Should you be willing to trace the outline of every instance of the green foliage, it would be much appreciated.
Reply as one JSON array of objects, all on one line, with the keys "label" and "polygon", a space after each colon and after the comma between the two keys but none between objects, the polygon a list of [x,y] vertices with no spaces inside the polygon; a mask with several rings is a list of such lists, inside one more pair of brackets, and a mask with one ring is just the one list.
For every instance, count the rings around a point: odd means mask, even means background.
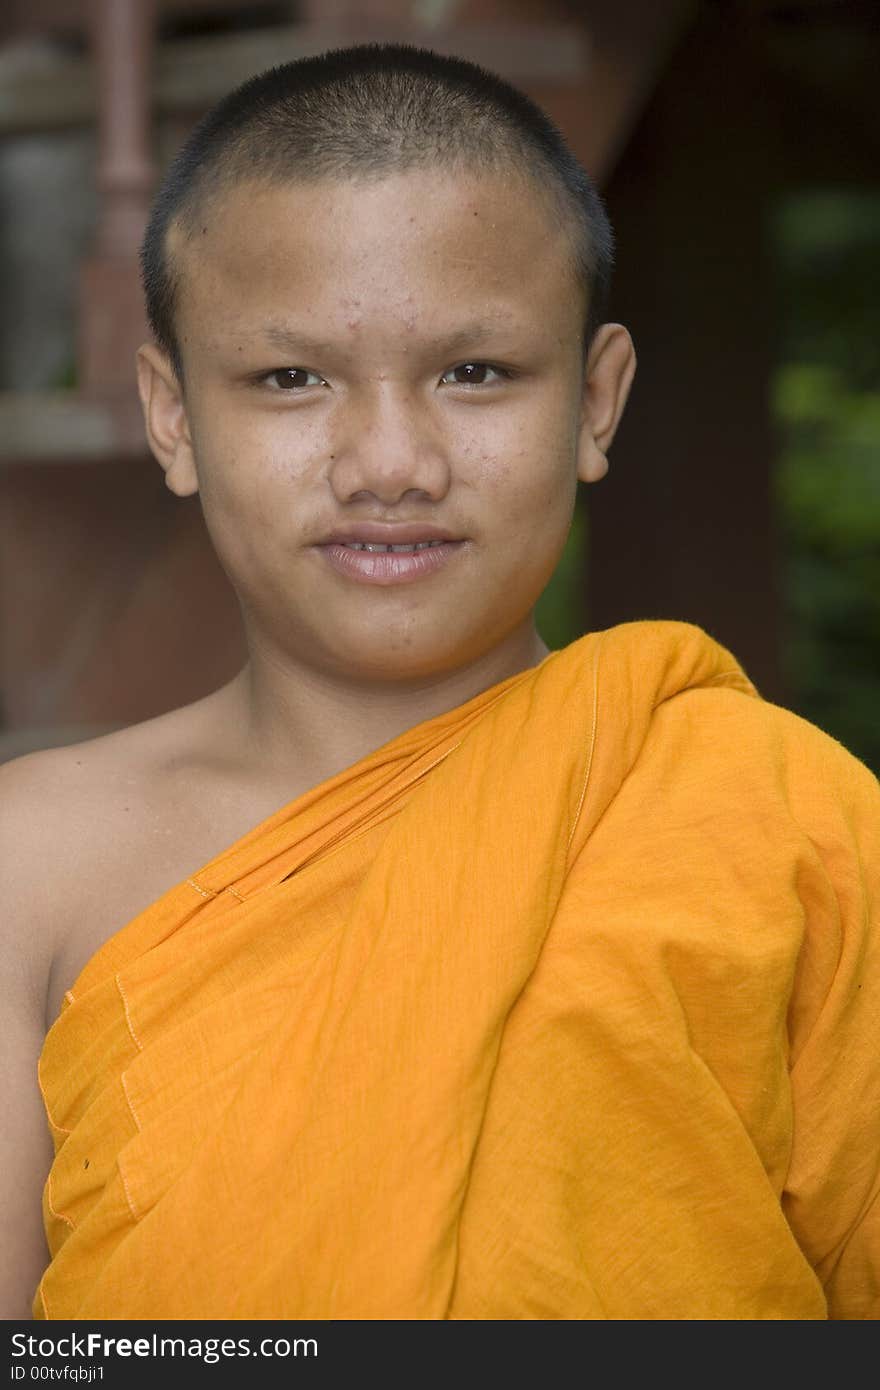
[{"label": "green foliage", "polygon": [[772,404],[782,445],[774,478],[782,556],[784,620],[783,663],[795,710],[840,740],[876,772],[880,767],[880,343],[880,301],[877,271],[880,249],[880,197],[836,192],[800,196],[786,201],[775,222],[781,340]]},{"label": "green foliage", "polygon": [[852,390],[840,372],[831,367],[794,365],[782,366],[777,375],[774,394],[777,420],[785,427],[786,446],[777,467],[776,490],[792,545],[808,547],[844,561],[863,549],[880,548],[880,392]]},{"label": "green foliage", "polygon": [[586,631],[584,619],[585,605],[587,515],[583,484],[578,483],[578,494],[571,527],[564,550],[553,576],[538,602],[535,611],[536,626],[543,640],[551,650],[558,650],[582,635]]},{"label": "green foliage", "polygon": [[78,385],[77,365],[75,359],[71,357],[61,368],[54,379],[49,384],[51,390],[76,390]]}]

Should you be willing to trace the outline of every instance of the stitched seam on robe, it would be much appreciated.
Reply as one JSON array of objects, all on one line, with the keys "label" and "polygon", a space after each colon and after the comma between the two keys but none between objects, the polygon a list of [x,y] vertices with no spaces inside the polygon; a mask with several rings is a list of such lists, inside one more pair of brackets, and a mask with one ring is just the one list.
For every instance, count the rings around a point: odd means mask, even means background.
[{"label": "stitched seam on robe", "polygon": [[139,1053],[143,1051],[143,1046],[134,1028],[130,1013],[128,1000],[125,993],[119,973],[115,974],[115,982],[122,1001],[126,1024],[130,1035]]},{"label": "stitched seam on robe", "polygon": [[567,851],[570,851],[585,800],[591,772],[596,741],[598,714],[598,677],[600,656],[604,632],[597,641],[593,665],[593,710],[588,755],[581,791],[577,807],[573,817],[567,843]]}]

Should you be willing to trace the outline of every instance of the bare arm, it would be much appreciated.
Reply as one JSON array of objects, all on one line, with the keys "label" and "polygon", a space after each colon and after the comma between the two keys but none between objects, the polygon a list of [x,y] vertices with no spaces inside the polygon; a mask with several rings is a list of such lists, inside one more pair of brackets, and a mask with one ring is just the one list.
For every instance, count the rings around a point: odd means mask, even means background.
[{"label": "bare arm", "polygon": [[54,1151],[37,1080],[37,1064],[45,1033],[46,991],[54,946],[54,933],[49,929],[51,885],[47,882],[51,856],[46,854],[46,806],[51,795],[51,754],[36,754],[0,766],[0,880],[4,913],[0,922],[0,1115],[0,1249],[0,1316],[5,1320],[30,1320],[33,1295],[49,1259],[42,1223],[42,1192]]},{"label": "bare arm", "polygon": [[5,1252],[0,1273],[0,1315],[6,1320],[30,1320],[33,1296],[40,1278],[49,1261],[42,1224],[41,1197],[53,1152],[42,1102],[36,1082],[36,1065],[44,1034],[31,1009],[22,1006],[21,999],[4,1000],[0,1037],[4,1061],[0,1101],[6,1121],[0,1139],[0,1169],[3,1175],[0,1197],[0,1244]]}]

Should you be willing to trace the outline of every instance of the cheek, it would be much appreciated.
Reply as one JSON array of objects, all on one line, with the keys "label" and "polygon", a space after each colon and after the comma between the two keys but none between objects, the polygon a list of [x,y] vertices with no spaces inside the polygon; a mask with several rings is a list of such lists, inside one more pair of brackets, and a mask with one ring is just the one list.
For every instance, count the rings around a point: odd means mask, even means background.
[{"label": "cheek", "polygon": [[216,410],[212,418],[204,417],[193,437],[199,461],[202,499],[206,517],[217,525],[241,525],[245,518],[253,526],[269,526],[277,530],[285,515],[293,510],[315,458],[320,457],[324,442],[307,422],[294,422],[290,416]]},{"label": "cheek", "polygon": [[502,437],[462,440],[461,451],[466,479],[485,504],[487,512],[507,528],[532,536],[543,531],[552,536],[570,523],[576,492],[576,436],[567,420],[548,412],[539,419],[518,420],[515,428],[503,431]]}]

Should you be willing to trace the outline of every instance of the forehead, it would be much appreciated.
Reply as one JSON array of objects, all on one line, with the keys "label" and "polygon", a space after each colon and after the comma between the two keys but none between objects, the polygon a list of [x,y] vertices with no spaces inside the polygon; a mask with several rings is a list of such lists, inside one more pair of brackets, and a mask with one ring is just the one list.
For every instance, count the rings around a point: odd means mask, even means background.
[{"label": "forehead", "polygon": [[554,198],[537,181],[518,173],[455,173],[431,167],[369,179],[334,179],[277,185],[242,183],[211,196],[185,233],[176,227],[169,235],[169,252],[177,280],[177,326],[189,341],[251,331],[263,322],[290,316],[331,331],[376,326],[435,330],[467,313],[520,322],[557,322],[566,333],[583,319],[583,293],[577,284],[572,229],[559,214]]}]

